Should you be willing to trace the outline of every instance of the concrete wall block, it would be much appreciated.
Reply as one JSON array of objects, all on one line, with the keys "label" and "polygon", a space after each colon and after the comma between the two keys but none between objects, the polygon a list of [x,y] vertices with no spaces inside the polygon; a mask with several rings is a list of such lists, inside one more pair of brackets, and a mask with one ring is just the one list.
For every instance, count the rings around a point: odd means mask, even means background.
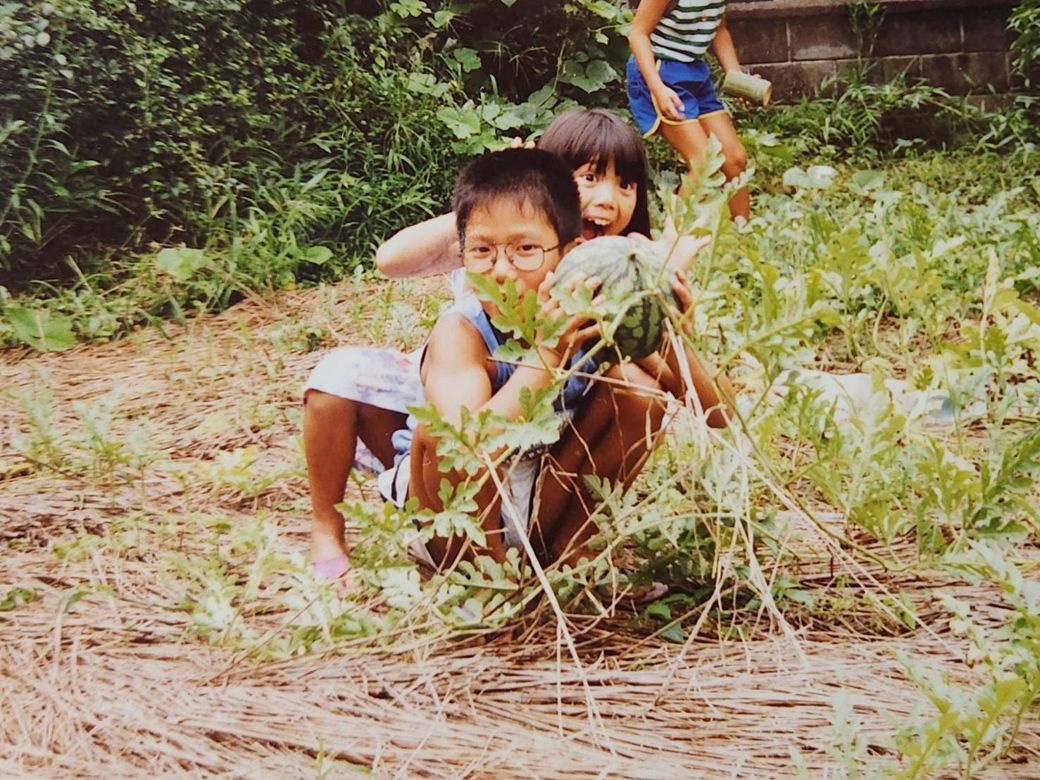
[{"label": "concrete wall block", "polygon": [[790,22],[791,60],[819,60],[849,58],[857,55],[858,42],[853,32],[848,13],[797,18]]},{"label": "concrete wall block", "polygon": [[789,102],[804,94],[810,94],[828,77],[837,74],[838,66],[834,60],[820,60],[818,61],[804,61],[797,63],[779,63],[755,65],[748,68],[753,72],[773,82],[773,100]]},{"label": "concrete wall block", "polygon": [[874,61],[874,67],[868,74],[868,79],[878,83],[886,82],[902,77],[909,84],[915,83],[922,78],[921,63],[921,58],[916,56],[895,56],[880,58]]},{"label": "concrete wall block", "polygon": [[736,48],[741,61],[761,63],[772,62],[787,62],[790,58],[788,42],[787,22],[777,19],[728,20],[727,25],[733,37]]},{"label": "concrete wall block", "polygon": [[[727,18],[731,21],[737,18],[758,17],[770,17],[788,19],[804,16],[814,16],[848,10],[848,5],[855,0],[729,0]],[[937,9],[948,12],[966,9],[1001,8],[1007,9],[1015,5],[1020,0],[877,0],[884,6],[887,13],[912,12]]]},{"label": "concrete wall block", "polygon": [[[904,73],[911,84],[919,79],[957,94],[981,94],[1021,87],[1021,78],[1010,73],[1007,51],[1011,38],[1006,29],[1007,16],[1018,0],[878,0],[884,7],[884,17],[872,50],[873,69],[866,76],[873,81],[885,81]],[[774,80],[776,100],[789,100],[816,89],[824,78],[856,65],[862,54],[849,11],[850,0],[730,0],[728,18],[742,62],[754,71]]]},{"label": "concrete wall block", "polygon": [[960,13],[945,11],[926,11],[914,13],[886,13],[881,23],[874,50],[874,56],[905,55],[956,52],[963,51],[961,30]]},{"label": "concrete wall block", "polygon": [[1013,36],[1007,29],[1007,23],[1009,14],[1008,9],[993,8],[963,12],[963,20],[966,51],[1008,51]]},{"label": "concrete wall block", "polygon": [[998,52],[974,52],[975,53],[929,55],[921,58],[921,69],[923,78],[929,83],[956,95],[987,91],[991,87],[999,92],[1008,90],[1009,78],[1005,54]]}]

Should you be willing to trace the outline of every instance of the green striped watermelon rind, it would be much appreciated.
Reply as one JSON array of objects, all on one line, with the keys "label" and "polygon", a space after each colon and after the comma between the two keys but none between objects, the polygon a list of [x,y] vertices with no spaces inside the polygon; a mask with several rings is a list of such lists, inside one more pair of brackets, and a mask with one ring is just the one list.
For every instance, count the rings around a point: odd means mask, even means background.
[{"label": "green striped watermelon rind", "polygon": [[604,236],[584,242],[567,254],[556,268],[557,286],[564,286],[574,274],[583,273],[587,278],[598,277],[601,281],[596,295],[605,297],[604,303],[591,310],[583,309],[581,297],[564,295],[560,296],[565,310],[570,314],[586,314],[600,322],[605,344],[594,356],[601,365],[621,363],[625,360],[638,360],[658,350],[663,339],[669,309],[676,302],[672,288],[675,273],[667,267],[656,246],[649,242],[618,236]]}]

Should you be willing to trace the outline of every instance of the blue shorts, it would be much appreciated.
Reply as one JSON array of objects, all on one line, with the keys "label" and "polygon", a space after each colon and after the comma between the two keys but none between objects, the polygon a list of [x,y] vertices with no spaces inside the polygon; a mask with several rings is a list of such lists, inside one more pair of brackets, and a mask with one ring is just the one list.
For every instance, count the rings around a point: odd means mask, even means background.
[{"label": "blue shorts", "polygon": [[658,60],[658,71],[664,83],[678,94],[684,105],[684,121],[666,119],[660,115],[647,84],[636,64],[634,57],[630,56],[626,71],[629,102],[636,124],[646,138],[656,132],[661,122],[674,125],[696,120],[708,115],[727,111],[716,92],[707,63],[703,60],[688,62]]}]

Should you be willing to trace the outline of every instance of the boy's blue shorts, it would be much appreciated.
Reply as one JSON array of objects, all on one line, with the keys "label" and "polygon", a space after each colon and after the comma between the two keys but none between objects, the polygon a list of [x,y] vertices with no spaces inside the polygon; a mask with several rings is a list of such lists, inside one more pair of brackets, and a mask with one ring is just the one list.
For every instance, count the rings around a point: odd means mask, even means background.
[{"label": "boy's blue shorts", "polygon": [[629,102],[636,124],[646,138],[656,132],[661,122],[674,125],[695,120],[714,113],[727,111],[716,92],[707,63],[703,60],[688,62],[658,60],[658,71],[664,83],[678,94],[683,103],[685,119],[680,122],[663,118],[658,111],[648,86],[633,57],[629,56],[626,71]]}]

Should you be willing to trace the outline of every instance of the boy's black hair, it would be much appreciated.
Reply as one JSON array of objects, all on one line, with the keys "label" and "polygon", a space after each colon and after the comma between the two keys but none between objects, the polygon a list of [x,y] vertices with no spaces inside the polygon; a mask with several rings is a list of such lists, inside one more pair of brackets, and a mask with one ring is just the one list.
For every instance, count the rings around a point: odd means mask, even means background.
[{"label": "boy's black hair", "polygon": [[613,163],[616,171],[623,181],[636,184],[637,200],[630,222],[622,233],[636,232],[650,236],[650,223],[648,201],[647,164],[643,142],[632,128],[616,115],[604,108],[574,110],[561,115],[552,122],[538,141],[538,148],[559,155],[573,171],[591,162],[597,173],[602,174],[609,163]]},{"label": "boy's black hair", "polygon": [[565,246],[580,236],[582,227],[580,201],[571,170],[558,156],[542,150],[532,149],[509,149],[483,155],[470,163],[459,176],[455,185],[453,203],[460,244],[464,245],[466,225],[472,210],[499,198],[506,198],[522,206],[528,206],[542,213],[555,230],[560,246]]}]

